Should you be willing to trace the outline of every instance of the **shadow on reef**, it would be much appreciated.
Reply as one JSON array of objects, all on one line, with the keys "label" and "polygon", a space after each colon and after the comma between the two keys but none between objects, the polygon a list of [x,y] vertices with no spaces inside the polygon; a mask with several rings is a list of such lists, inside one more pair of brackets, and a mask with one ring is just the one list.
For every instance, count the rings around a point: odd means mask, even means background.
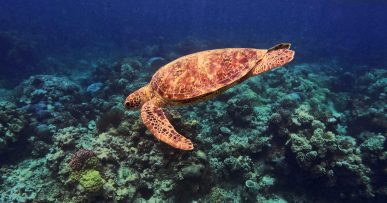
[{"label": "shadow on reef", "polygon": [[[122,104],[124,98],[131,92],[146,84],[152,75],[151,65],[162,58],[168,61],[191,51],[211,48],[215,46],[205,41],[189,39],[185,42],[165,47],[151,46],[136,51],[134,55],[111,63],[106,61],[83,63],[91,66],[85,77],[50,75],[34,75],[23,81],[14,91],[14,98],[0,102],[0,152],[3,158],[0,167],[0,202],[156,202],[358,202],[383,202],[387,195],[387,187],[383,181],[387,179],[386,124],[386,110],[387,70],[366,68],[359,71],[348,69],[340,64],[332,62],[321,64],[293,64],[251,79],[229,90],[213,100],[177,109],[167,109],[171,121],[179,132],[193,140],[195,151],[179,151],[159,142],[146,129],[142,122],[138,111],[126,111]],[[348,80],[348,86],[334,81]],[[16,152],[23,152],[21,157],[16,157]]]}]

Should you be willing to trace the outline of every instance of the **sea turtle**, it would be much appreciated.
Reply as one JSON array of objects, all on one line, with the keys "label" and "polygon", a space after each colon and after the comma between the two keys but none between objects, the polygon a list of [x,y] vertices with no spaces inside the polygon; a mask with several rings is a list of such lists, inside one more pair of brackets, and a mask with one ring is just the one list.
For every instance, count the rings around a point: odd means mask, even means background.
[{"label": "sea turtle", "polygon": [[141,107],[141,118],[146,126],[156,138],[168,144],[173,147],[184,150],[191,150],[194,148],[191,141],[176,131],[167,118],[162,108],[172,106],[179,106],[189,104],[211,98],[252,76],[254,76],[290,62],[293,59],[295,51],[290,50],[290,43],[281,43],[269,49],[237,48],[230,48],[202,51],[181,57],[161,67],[153,76],[150,83],[132,93],[125,99],[124,104],[127,109]]}]

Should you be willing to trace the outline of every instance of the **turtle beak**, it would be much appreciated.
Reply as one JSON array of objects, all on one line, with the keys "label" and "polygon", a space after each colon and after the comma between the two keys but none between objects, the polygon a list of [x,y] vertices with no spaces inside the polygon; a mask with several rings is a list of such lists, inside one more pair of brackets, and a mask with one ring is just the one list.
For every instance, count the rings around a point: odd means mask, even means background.
[{"label": "turtle beak", "polygon": [[137,92],[135,92],[131,94],[125,99],[124,104],[125,108],[130,109],[132,109],[140,106],[141,105],[141,101],[137,94],[135,93]]},{"label": "turtle beak", "polygon": [[126,98],[124,102],[124,106],[128,109],[137,108],[141,106],[150,99],[149,94],[149,86],[147,85],[137,90],[132,93]]}]

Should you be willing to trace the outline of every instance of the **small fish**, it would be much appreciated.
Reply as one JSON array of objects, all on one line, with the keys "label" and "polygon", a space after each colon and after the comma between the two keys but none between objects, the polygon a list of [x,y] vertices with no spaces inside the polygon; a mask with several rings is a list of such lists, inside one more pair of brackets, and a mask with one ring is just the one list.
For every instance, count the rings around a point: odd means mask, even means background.
[{"label": "small fish", "polygon": [[94,93],[100,90],[101,89],[103,84],[100,82],[96,82],[98,83],[94,83],[88,86],[86,90],[87,92]]},{"label": "small fish", "polygon": [[[164,58],[160,57],[153,57],[149,59],[146,63],[146,67],[151,68],[160,68],[161,64],[165,63],[166,60]],[[155,67],[156,66],[158,67]]]}]

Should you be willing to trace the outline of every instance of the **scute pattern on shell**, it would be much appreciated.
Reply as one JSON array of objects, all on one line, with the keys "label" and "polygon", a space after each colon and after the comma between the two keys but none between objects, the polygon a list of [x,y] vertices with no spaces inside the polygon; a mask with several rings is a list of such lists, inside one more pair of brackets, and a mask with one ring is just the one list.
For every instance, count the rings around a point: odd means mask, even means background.
[{"label": "scute pattern on shell", "polygon": [[265,54],[268,50],[262,50],[242,48],[231,48],[229,49],[220,49],[200,52],[182,57],[164,66],[156,72],[152,79],[151,84],[152,89],[160,95],[161,97],[172,100],[182,100],[189,99],[213,92],[238,80],[247,74]]}]

